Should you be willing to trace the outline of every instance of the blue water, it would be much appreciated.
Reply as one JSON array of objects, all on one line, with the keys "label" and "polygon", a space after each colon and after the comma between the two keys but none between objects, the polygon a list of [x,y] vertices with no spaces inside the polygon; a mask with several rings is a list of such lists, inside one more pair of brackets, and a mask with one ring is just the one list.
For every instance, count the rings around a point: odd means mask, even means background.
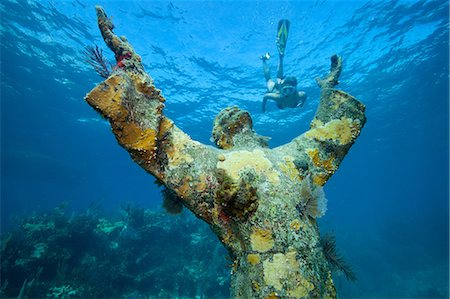
[{"label": "blue water", "polygon": [[[274,147],[287,142],[306,131],[318,105],[319,91],[313,78],[325,75],[329,67],[329,57],[336,53],[344,58],[344,67],[339,87],[362,101],[367,107],[367,124],[338,171],[324,187],[328,200],[328,212],[320,222],[321,231],[334,231],[341,252],[353,266],[359,280],[350,284],[341,277],[335,279],[342,298],[431,298],[448,296],[449,264],[449,110],[448,1],[345,1],[147,1],[18,1],[6,0],[1,2],[1,232],[9,230],[17,218],[53,208],[62,202],[68,202],[74,211],[81,211],[94,202],[112,211],[124,203],[133,203],[143,207],[159,209],[161,202],[160,192],[153,179],[130,160],[128,153],[118,146],[108,124],[82,100],[84,95],[102,80],[84,61],[82,50],[88,45],[99,44],[114,59],[104,45],[97,27],[94,4],[102,4],[116,25],[115,33],[126,36],[143,59],[145,67],[167,99],[165,113],[196,140],[209,144],[213,118],[223,107],[237,105],[251,113],[257,133],[272,137],[270,145]],[[303,108],[279,110],[270,102],[266,114],[261,114],[261,102],[265,87],[259,56],[267,51],[276,54],[275,33],[277,21],[283,18],[291,19],[291,26],[285,61],[285,73],[295,75],[301,88],[310,96]],[[274,54],[269,62],[274,76],[277,60]]]}]

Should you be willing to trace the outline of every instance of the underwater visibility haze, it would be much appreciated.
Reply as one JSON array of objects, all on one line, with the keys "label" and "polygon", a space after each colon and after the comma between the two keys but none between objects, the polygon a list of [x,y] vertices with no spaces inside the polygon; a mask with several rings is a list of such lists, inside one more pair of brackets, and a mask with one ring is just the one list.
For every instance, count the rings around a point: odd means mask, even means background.
[{"label": "underwater visibility haze", "polygon": [[[315,78],[325,76],[330,70],[330,58],[337,53],[344,61],[337,88],[351,94],[365,105],[366,124],[336,172],[323,187],[321,195],[327,198],[327,213],[318,220],[324,248],[351,271],[333,271],[333,281],[340,298],[448,298],[449,294],[449,73],[449,6],[447,1],[86,1],[47,1],[7,0],[0,3],[1,21],[1,297],[94,297],[221,298],[230,296],[230,271],[236,271],[227,251],[207,226],[185,209],[181,214],[169,215],[162,209],[164,198],[173,196],[136,164],[117,142],[107,121],[83,101],[86,94],[103,80],[93,69],[86,58],[86,46],[99,47],[106,58],[117,67],[113,54],[104,43],[97,24],[95,4],[104,7],[115,26],[114,33],[125,37],[142,59],[142,64],[166,100],[164,114],[193,139],[207,145],[214,146],[211,136],[215,116],[225,107],[236,106],[251,113],[255,133],[270,137],[269,148],[281,146],[307,131],[316,112],[321,94]],[[298,87],[308,95],[303,107],[278,109],[274,102],[268,102],[264,114],[261,109],[266,86],[260,56],[269,51],[273,55],[267,62],[274,77],[278,60],[275,40],[277,25],[280,19],[290,19],[289,36],[285,50],[284,73],[297,77]],[[177,213],[180,207],[164,200],[165,209]],[[228,216],[219,215],[223,221],[229,221]]]}]

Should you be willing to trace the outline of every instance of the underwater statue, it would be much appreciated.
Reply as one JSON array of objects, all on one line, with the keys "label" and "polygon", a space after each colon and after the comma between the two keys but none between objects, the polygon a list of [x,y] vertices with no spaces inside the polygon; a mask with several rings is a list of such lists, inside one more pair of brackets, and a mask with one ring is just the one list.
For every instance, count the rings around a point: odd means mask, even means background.
[{"label": "underwater statue", "polygon": [[308,131],[284,145],[271,149],[267,147],[267,139],[256,134],[252,128],[252,120],[248,112],[232,107],[222,110],[214,121],[213,137],[218,149],[193,140],[164,115],[165,99],[153,83],[152,79],[144,70],[141,60],[125,37],[119,37],[113,33],[114,25],[101,7],[96,7],[100,31],[107,46],[114,52],[117,64],[107,79],[94,88],[85,98],[90,105],[109,121],[119,144],[127,150],[134,161],[163,184],[190,210],[199,218],[207,222],[226,248],[233,260],[231,279],[231,295],[237,298],[336,298],[336,292],[331,275],[330,266],[320,239],[319,230],[316,219],[324,214],[326,207],[322,187],[336,170],[359,134],[365,122],[364,105],[350,95],[335,89],[342,66],[341,57],[332,56],[331,72],[324,78],[316,80],[321,89],[319,106]]}]

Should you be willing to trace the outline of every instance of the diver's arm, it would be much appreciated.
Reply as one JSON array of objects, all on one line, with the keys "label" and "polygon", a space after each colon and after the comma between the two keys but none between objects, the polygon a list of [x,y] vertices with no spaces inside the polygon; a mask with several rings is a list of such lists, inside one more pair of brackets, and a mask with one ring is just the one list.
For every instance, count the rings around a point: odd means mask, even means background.
[{"label": "diver's arm", "polygon": [[266,93],[263,98],[262,111],[262,113],[265,113],[266,109],[266,104],[268,99],[276,101],[280,98],[280,95],[277,93]]},{"label": "diver's arm", "polygon": [[310,130],[294,139],[289,143],[274,149],[279,154],[293,157],[294,163],[298,168],[299,171],[305,175],[310,173],[316,185],[324,185],[331,176],[337,169],[350,148],[354,143],[366,121],[365,112],[365,106],[355,98],[344,92],[330,87],[336,85],[340,71],[341,63],[340,57],[332,57],[332,66],[330,72],[324,80],[320,81],[321,93],[319,105],[314,118],[310,125]]},{"label": "diver's arm", "polygon": [[303,107],[307,97],[306,93],[303,91],[299,91],[297,92],[298,102],[297,107]]},{"label": "diver's arm", "polygon": [[284,56],[285,55],[281,54],[279,56],[279,62],[277,72],[277,78],[282,79],[284,75],[283,68],[283,60]]}]

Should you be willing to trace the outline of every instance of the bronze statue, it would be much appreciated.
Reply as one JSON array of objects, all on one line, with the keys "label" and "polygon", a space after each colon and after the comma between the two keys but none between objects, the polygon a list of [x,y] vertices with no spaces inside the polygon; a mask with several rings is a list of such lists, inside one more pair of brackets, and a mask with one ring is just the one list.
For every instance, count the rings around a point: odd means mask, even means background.
[{"label": "bronze statue", "polygon": [[133,160],[173,192],[179,200],[199,218],[208,223],[233,258],[231,295],[238,298],[337,298],[328,262],[320,242],[320,237],[316,219],[324,214],[326,207],[322,187],[336,170],[359,134],[365,122],[364,105],[352,96],[334,88],[338,81],[342,66],[341,57],[332,56],[331,72],[323,79],[316,79],[321,89],[320,103],[309,130],[286,144],[272,149],[268,148],[265,138],[256,134],[252,128],[252,121],[249,113],[234,107],[224,109],[215,119],[213,137],[218,149],[193,140],[164,115],[165,99],[154,85],[152,79],[144,70],[140,57],[124,37],[119,37],[113,33],[113,24],[101,7],[96,7],[99,27],[104,40],[110,49],[114,52],[117,64],[108,78],[92,90],[85,98],[90,105],[109,121],[119,144],[129,152]]}]

